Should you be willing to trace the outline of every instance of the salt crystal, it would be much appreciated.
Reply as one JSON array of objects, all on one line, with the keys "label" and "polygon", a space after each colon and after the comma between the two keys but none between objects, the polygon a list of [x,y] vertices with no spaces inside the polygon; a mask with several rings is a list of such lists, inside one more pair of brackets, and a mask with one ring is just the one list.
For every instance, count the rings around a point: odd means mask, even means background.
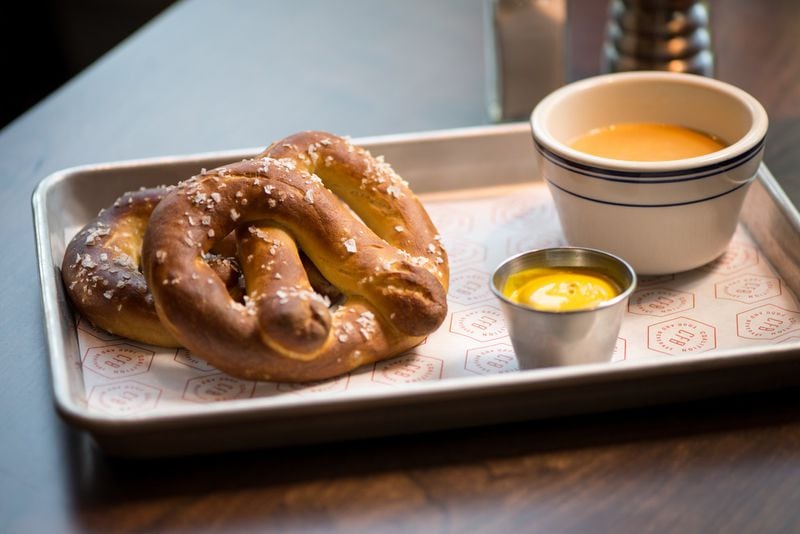
[{"label": "salt crystal", "polygon": [[393,185],[387,186],[386,193],[395,198],[401,198],[403,195],[400,189]]}]

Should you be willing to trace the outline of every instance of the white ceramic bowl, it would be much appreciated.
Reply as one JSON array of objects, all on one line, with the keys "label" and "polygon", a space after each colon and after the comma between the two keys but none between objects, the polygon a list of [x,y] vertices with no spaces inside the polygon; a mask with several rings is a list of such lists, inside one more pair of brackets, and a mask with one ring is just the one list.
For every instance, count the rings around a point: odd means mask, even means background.
[{"label": "white ceramic bowl", "polygon": [[[665,72],[627,72],[594,77],[564,86],[542,100],[530,116],[541,172],[550,187],[565,235],[570,245],[605,250],[626,259],[640,275],[673,273],[688,270],[712,261],[724,252],[735,230],[743,200],[761,162],[768,120],[765,110],[755,98],[734,86],[706,77]],[[680,125],[717,136],[728,145],[724,149],[699,157],[678,160],[647,162],[617,160],[590,155],[570,148],[569,142],[595,128],[630,122],[668,123]]]}]

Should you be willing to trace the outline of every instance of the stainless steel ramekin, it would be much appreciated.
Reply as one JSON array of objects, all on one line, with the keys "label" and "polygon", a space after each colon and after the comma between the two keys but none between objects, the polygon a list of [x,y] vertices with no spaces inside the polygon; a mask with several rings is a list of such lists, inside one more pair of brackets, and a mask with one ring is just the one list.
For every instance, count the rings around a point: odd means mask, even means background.
[{"label": "stainless steel ramekin", "polygon": [[[513,346],[521,369],[610,361],[629,297],[635,288],[637,280],[634,270],[625,260],[605,252],[593,249],[573,247],[560,247],[535,250],[521,253],[506,260],[493,273],[490,284],[493,292],[499,298]],[[610,279],[620,288],[620,294],[590,309],[558,312],[538,310],[512,302],[501,293],[509,276],[523,269],[580,267],[589,269]]]}]

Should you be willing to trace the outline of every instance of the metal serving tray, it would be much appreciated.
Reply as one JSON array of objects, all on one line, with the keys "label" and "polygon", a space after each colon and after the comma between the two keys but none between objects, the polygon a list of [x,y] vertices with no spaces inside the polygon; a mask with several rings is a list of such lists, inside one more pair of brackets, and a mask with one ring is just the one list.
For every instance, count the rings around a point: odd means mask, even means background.
[{"label": "metal serving tray", "polygon": [[[47,340],[56,408],[68,422],[89,432],[101,448],[112,454],[131,456],[163,456],[356,438],[479,425],[656,404],[735,392],[759,390],[800,383],[800,337],[790,335],[782,343],[754,342],[743,348],[713,350],[694,355],[505,373],[404,384],[399,387],[316,396],[282,395],[210,403],[185,409],[180,407],[121,417],[89,409],[75,322],[61,283],[60,266],[66,243],[65,229],[81,226],[126,190],[178,181],[207,168],[255,155],[257,149],[81,166],[64,170],[44,178],[33,194],[34,219]],[[523,123],[370,138],[355,141],[387,159],[418,193],[435,198],[449,192],[538,182],[529,127]],[[795,295],[800,293],[800,216],[764,165],[745,202],[741,222],[784,286]],[[799,313],[786,309],[790,321],[798,322]]]}]

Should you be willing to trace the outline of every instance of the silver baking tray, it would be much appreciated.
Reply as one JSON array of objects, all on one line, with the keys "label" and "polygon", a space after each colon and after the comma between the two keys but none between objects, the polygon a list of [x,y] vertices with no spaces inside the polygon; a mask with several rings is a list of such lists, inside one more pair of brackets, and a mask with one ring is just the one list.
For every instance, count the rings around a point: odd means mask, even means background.
[{"label": "silver baking tray", "polygon": [[[65,228],[81,226],[123,192],[145,186],[173,183],[205,169],[254,155],[259,149],[243,150],[90,165],[61,170],[43,179],[33,194],[34,221],[46,332],[55,404],[63,419],[91,434],[98,445],[109,453],[128,456],[163,456],[368,437],[541,418],[646,405],[785,386],[800,382],[800,338],[777,344],[755,344],[742,349],[718,350],[691,356],[627,362],[623,365],[597,364],[441,380],[370,392],[354,391],[337,396],[244,399],[213,403],[191,410],[174,409],[133,417],[119,417],[88,410],[74,317],[60,280],[60,265],[65,247]],[[529,126],[523,123],[357,139],[375,154],[383,154],[419,194],[538,181]],[[745,201],[741,221],[787,287],[797,295],[800,291],[800,217],[767,168],[763,166]]]}]

